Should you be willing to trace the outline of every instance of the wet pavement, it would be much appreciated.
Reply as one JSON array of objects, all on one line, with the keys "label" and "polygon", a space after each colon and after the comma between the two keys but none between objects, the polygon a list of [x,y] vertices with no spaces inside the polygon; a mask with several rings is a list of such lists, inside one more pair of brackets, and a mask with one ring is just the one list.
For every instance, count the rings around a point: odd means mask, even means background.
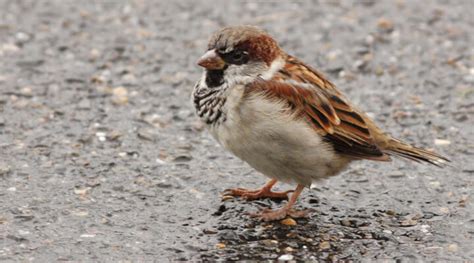
[{"label": "wet pavement", "polygon": [[[0,261],[103,261],[196,260],[291,259],[348,260],[415,260],[474,261],[474,207],[472,203],[474,180],[474,20],[467,10],[474,9],[472,0],[423,2],[408,1],[261,1],[234,1],[227,4],[213,1],[87,1],[0,1]],[[319,68],[358,105],[369,113],[384,128],[396,136],[421,146],[432,148],[452,159],[454,167],[439,168],[396,160],[392,163],[356,162],[345,172],[305,191],[297,207],[314,209],[310,218],[284,222],[260,223],[249,217],[247,213],[284,204],[266,200],[248,202],[238,199],[221,200],[221,191],[231,187],[257,188],[265,183],[265,178],[225,151],[212,139],[194,115],[190,99],[191,89],[201,73],[194,61],[204,52],[209,35],[221,26],[231,24],[255,24],[268,30],[288,52]],[[279,185],[280,189],[288,189],[294,186]]]}]

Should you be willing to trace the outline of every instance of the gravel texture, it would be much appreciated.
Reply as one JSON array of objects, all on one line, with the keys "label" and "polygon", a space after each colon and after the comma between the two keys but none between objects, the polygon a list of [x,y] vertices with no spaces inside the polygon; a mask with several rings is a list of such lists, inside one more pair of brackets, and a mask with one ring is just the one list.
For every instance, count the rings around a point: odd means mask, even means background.
[{"label": "gravel texture", "polygon": [[[474,261],[474,207],[472,203],[474,180],[474,35],[473,2],[469,0],[409,1],[213,1],[144,1],[0,0],[0,261],[59,261],[238,260],[247,259],[394,260]],[[376,119],[379,124],[394,135],[421,146],[432,148],[452,159],[453,166],[442,169],[398,160],[392,163],[356,162],[345,172],[305,191],[298,203],[298,207],[315,209],[311,218],[289,222],[259,223],[245,213],[282,205],[269,201],[221,200],[220,192],[233,186],[255,188],[265,183],[265,178],[218,146],[195,117],[190,100],[191,89],[201,73],[195,62],[203,52],[210,33],[228,24],[253,24],[263,27],[278,39],[284,49],[326,73],[354,102]]]}]

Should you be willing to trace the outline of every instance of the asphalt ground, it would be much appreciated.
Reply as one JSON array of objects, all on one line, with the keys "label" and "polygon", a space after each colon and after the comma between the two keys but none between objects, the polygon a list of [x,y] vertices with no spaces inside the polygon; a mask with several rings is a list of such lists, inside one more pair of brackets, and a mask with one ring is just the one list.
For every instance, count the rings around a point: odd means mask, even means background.
[{"label": "asphalt ground", "polygon": [[[33,1],[0,1],[0,262],[105,261],[291,259],[349,260],[360,261],[405,260],[473,261],[474,207],[472,203],[474,176],[474,41],[473,1],[214,1]],[[357,105],[366,111],[385,129],[395,136],[421,146],[433,149],[452,159],[453,167],[439,168],[398,160],[391,163],[356,162],[345,172],[305,191],[297,207],[314,209],[310,219],[298,219],[295,225],[257,222],[245,213],[282,205],[267,200],[248,202],[239,199],[221,200],[220,192],[229,187],[257,188],[267,180],[244,163],[225,151],[213,140],[194,115],[189,94],[202,71],[194,63],[205,49],[210,34],[224,25],[249,24],[260,26],[270,32],[287,52],[320,69]],[[279,189],[290,189],[291,185],[281,185]]]}]

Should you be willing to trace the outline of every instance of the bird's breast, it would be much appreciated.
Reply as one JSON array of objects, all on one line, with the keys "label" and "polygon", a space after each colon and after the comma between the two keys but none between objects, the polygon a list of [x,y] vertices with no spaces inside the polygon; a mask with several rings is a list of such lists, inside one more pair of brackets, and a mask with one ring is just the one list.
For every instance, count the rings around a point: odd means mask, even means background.
[{"label": "bird's breast", "polygon": [[283,102],[275,100],[270,100],[261,94],[244,94],[242,90],[237,90],[227,97],[226,109],[227,119],[225,123],[210,128],[211,132],[221,145],[241,159],[248,163],[257,170],[270,177],[285,181],[309,184],[314,180],[333,175],[348,163],[335,153],[332,147],[303,120],[291,112]]}]

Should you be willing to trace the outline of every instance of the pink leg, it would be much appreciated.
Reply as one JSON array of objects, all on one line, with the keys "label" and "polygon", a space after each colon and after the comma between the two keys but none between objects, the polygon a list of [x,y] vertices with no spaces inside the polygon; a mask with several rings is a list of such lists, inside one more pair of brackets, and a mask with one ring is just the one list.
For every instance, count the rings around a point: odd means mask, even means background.
[{"label": "pink leg", "polygon": [[283,207],[277,210],[266,209],[257,213],[251,216],[257,217],[264,221],[270,221],[279,220],[289,216],[296,218],[306,217],[309,211],[300,211],[292,209],[292,207],[303,190],[305,186],[299,184],[296,188],[294,192],[291,196],[287,204]]},{"label": "pink leg", "polygon": [[293,192],[293,190],[291,190],[283,192],[275,192],[271,191],[271,188],[277,183],[277,179],[272,179],[264,186],[260,189],[254,190],[250,190],[241,188],[227,189],[224,193],[224,195],[236,196],[240,196],[248,200],[252,200],[264,198],[279,199],[284,199],[288,200],[288,193]]}]

